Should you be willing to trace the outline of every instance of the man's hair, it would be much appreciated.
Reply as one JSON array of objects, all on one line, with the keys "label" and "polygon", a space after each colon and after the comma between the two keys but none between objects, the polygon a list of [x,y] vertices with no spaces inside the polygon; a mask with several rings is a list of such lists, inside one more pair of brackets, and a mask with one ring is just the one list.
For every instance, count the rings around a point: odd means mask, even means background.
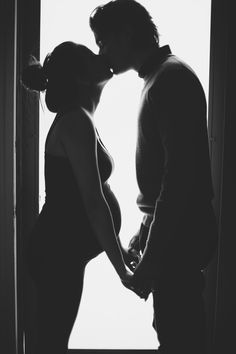
[{"label": "man's hair", "polygon": [[133,28],[134,32],[133,45],[138,48],[146,47],[151,44],[155,43],[159,44],[159,36],[157,28],[153,21],[151,16],[149,13],[141,4],[134,0],[113,0],[104,5],[99,6],[95,8],[90,17],[90,26],[92,30],[96,33],[98,33],[101,38],[105,37],[110,34],[119,34],[125,27],[129,26]]}]

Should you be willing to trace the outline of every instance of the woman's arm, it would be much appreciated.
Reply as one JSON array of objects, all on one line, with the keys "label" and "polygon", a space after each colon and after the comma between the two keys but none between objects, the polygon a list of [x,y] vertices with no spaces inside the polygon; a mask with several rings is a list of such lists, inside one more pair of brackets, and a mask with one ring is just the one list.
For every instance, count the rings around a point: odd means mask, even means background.
[{"label": "woman's arm", "polygon": [[97,141],[94,126],[89,116],[82,109],[68,114],[64,118],[60,128],[60,136],[65,152],[69,159],[76,178],[79,190],[91,225],[95,235],[108,256],[116,271],[122,280],[127,279],[127,274],[121,250],[118,244],[116,237],[112,218],[109,207],[104,197],[98,168],[97,153]]}]

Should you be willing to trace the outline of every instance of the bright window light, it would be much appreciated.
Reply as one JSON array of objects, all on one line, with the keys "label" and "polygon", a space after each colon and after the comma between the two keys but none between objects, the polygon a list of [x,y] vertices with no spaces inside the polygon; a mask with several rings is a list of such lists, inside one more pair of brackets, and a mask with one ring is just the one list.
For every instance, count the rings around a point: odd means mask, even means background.
[{"label": "bright window light", "polygon": [[[90,349],[156,349],[158,345],[156,334],[152,327],[152,302],[151,295],[146,303],[127,289],[123,287],[106,255],[102,254],[88,264],[86,269],[84,289],[81,303],[75,324],[70,339],[69,348]],[[143,82],[135,72],[129,72],[113,78],[108,84],[103,91],[100,103],[95,115],[95,121],[101,138],[114,159],[115,168],[110,180],[110,184],[120,203],[122,214],[122,225],[120,236],[123,244],[127,245],[130,239],[139,228],[142,216],[136,205],[136,200],[138,193],[135,174],[135,154],[137,113]],[[173,53],[187,62],[195,70],[201,81],[208,98],[209,60],[210,26],[210,0],[142,0],[138,1],[148,9],[158,27],[161,45],[169,44]],[[88,23],[89,16],[93,9],[105,1],[89,0],[84,1],[72,0],[41,0],[41,62],[55,46],[64,41],[69,40],[84,44],[96,52],[98,51]],[[49,112],[43,103],[40,114],[40,208],[44,201],[44,177],[43,173],[44,157],[44,145],[46,135],[55,115]]]}]

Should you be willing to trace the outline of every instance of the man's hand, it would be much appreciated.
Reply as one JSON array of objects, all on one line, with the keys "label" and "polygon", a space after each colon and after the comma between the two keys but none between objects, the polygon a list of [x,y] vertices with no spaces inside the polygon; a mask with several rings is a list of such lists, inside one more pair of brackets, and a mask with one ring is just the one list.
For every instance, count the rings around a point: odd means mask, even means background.
[{"label": "man's hand", "polygon": [[136,294],[142,299],[147,300],[148,297],[151,291],[151,288],[150,283],[144,287],[142,283],[141,285],[139,280],[138,282],[137,279],[136,280],[134,275],[128,279],[122,280],[122,284],[127,288],[132,291]]},{"label": "man's hand", "polygon": [[125,263],[130,270],[133,272],[140,260],[140,255],[138,254],[134,251],[130,252],[128,248],[128,251],[126,248],[122,247],[122,252]]},{"label": "man's hand", "polygon": [[136,293],[142,298],[147,299],[153,287],[153,278],[152,271],[149,267],[145,261],[145,265],[141,260],[139,264],[137,266],[131,279],[131,285],[135,290]]},{"label": "man's hand", "polygon": [[133,272],[134,270],[140,261],[141,257],[141,253],[139,243],[139,230],[131,239],[128,246],[128,249],[123,248],[123,256],[126,264]]},{"label": "man's hand", "polygon": [[141,289],[136,288],[133,283],[133,279],[134,275],[130,273],[128,271],[126,276],[122,279],[121,280],[123,285],[127,288],[132,291],[141,298],[146,300],[149,294],[149,293],[147,294]]},{"label": "man's hand", "polygon": [[151,270],[147,267],[147,263],[146,265],[144,265],[141,260],[136,266],[133,274],[131,275],[128,270],[129,275],[125,278],[121,279],[124,286],[134,292],[141,298],[145,300],[147,300],[148,297],[153,287],[153,279]]},{"label": "man's hand", "polygon": [[131,239],[128,246],[128,252],[132,254],[136,254],[140,256],[140,252],[141,252],[140,248],[139,239],[139,230]]},{"label": "man's hand", "polygon": [[154,281],[158,276],[156,267],[153,269],[153,257],[154,256],[150,257],[150,251],[147,255],[147,251],[146,247],[141,253],[140,244],[140,238],[146,240],[148,236],[149,228],[141,224],[139,231],[134,235],[130,241],[128,248],[128,253],[131,254],[139,259],[139,262],[135,264],[135,267],[131,269],[134,273],[132,277],[129,282],[130,288],[138,295],[142,298],[147,299],[154,286]]}]

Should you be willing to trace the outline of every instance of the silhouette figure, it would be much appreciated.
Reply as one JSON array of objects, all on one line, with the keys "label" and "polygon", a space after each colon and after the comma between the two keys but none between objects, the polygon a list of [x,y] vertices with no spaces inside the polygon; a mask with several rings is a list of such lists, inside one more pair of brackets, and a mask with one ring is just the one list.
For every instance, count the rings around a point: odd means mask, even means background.
[{"label": "silhouette figure", "polygon": [[205,312],[202,294],[205,281],[203,271],[209,263],[215,251],[217,235],[216,221],[212,206],[213,192],[208,144],[206,100],[202,86],[193,70],[182,60],[175,56],[168,45],[161,47],[159,43],[159,36],[156,26],[147,10],[135,0],[114,0],[96,8],[90,16],[90,26],[94,34],[96,42],[100,49],[100,54],[105,57],[114,74],[119,74],[131,69],[136,71],[144,81],[138,123],[138,131],[136,157],[137,181],[140,193],[137,199],[138,206],[144,214],[140,229],[130,242],[129,251],[134,254],[143,254],[130,282],[146,297],[152,290],[154,310],[154,320],[153,325],[157,332],[160,345],[158,351],[163,354],[203,354],[206,350]]},{"label": "silhouette figure", "polygon": [[95,54],[86,47],[72,42],[64,42],[56,47],[45,59],[42,67],[36,59],[22,72],[22,82],[28,89],[47,92],[45,99],[49,111],[57,113],[47,136],[45,147],[45,173],[46,195],[45,203],[30,236],[30,240],[27,250],[27,262],[30,273],[36,285],[38,296],[38,309],[36,322],[38,341],[35,345],[35,353],[66,354],[68,341],[77,313],[82,293],[84,272],[87,262],[105,250],[110,260],[124,285],[131,288],[130,281],[132,274],[126,267],[122,255],[126,253],[117,237],[121,223],[121,216],[118,202],[108,183],[113,167],[113,161],[100,139],[93,122],[93,115],[99,101],[102,90],[108,80],[112,77],[112,73],[102,57]]}]

